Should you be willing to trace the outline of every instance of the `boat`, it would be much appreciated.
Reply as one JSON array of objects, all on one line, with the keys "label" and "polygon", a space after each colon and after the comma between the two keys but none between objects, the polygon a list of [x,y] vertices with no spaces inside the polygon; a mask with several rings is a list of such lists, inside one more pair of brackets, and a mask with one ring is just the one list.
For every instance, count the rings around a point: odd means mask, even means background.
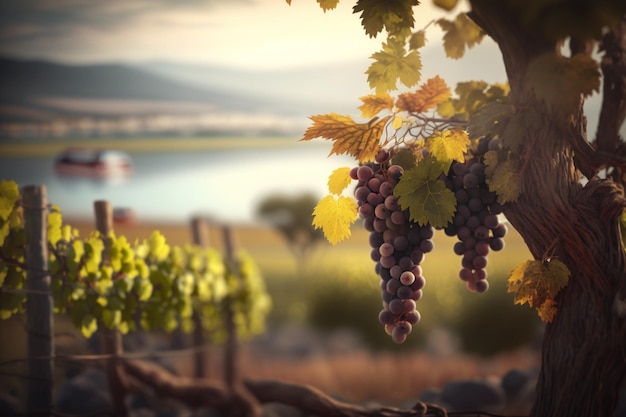
[{"label": "boat", "polygon": [[55,159],[54,168],[57,174],[71,176],[79,176],[96,178],[123,177],[129,176],[133,170],[133,165],[132,158],[126,152],[118,150],[97,149],[85,148],[67,148]]}]

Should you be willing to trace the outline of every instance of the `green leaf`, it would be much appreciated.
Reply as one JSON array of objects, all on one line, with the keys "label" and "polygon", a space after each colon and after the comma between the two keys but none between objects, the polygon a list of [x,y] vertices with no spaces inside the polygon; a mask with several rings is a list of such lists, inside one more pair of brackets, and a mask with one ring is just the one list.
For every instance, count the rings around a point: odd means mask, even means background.
[{"label": "green leaf", "polygon": [[533,60],[528,66],[525,81],[534,92],[537,98],[544,101],[551,112],[557,114],[571,115],[578,113],[581,97],[590,95],[595,91],[599,91],[600,81],[600,74],[598,64],[592,57],[582,54],[578,54],[571,58],[557,55],[553,53],[546,53]]},{"label": "green leaf", "polygon": [[19,187],[15,181],[2,180],[0,183],[0,220],[8,220],[9,216],[15,207],[15,203],[20,199]]},{"label": "green leaf", "polygon": [[506,148],[516,152],[523,142],[525,135],[531,134],[532,135],[542,127],[542,117],[535,107],[528,107],[520,110],[510,117],[503,127],[501,134],[502,142],[505,147]]},{"label": "green leaf", "polygon": [[404,47],[404,42],[391,38],[387,43],[383,43],[383,50],[375,53],[371,57],[374,61],[370,66],[366,72],[368,79],[369,86],[375,90],[377,94],[382,94],[388,91],[397,89],[397,82],[398,80],[406,86],[411,87],[415,85],[419,82],[421,75],[421,59],[419,51],[413,50],[407,54]]},{"label": "green leaf", "polygon": [[97,330],[97,321],[95,317],[91,314],[86,314],[88,315],[83,316],[81,323],[81,332],[86,339],[90,338]]},{"label": "green leaf", "polygon": [[469,120],[467,130],[470,138],[477,139],[496,132],[498,128],[501,128],[503,121],[506,121],[513,113],[513,106],[508,103],[499,101],[492,101],[481,106]]},{"label": "green leaf", "polygon": [[444,173],[444,166],[433,157],[429,155],[418,162],[416,166],[404,172],[394,190],[394,194],[403,210],[409,210],[410,219],[421,225],[425,225],[429,223],[434,227],[444,227],[452,220],[456,207],[456,199],[454,194],[439,177]]},{"label": "green leaf", "polygon": [[151,235],[149,239],[149,249],[150,253],[157,261],[161,261],[165,259],[169,255],[170,251],[170,246],[166,242],[165,237],[158,231],[154,231]]},{"label": "green leaf", "polygon": [[503,204],[516,201],[520,193],[519,162],[515,160],[510,159],[499,163],[495,168],[491,177],[487,177],[486,180],[490,190],[496,193],[498,198],[498,202]]}]

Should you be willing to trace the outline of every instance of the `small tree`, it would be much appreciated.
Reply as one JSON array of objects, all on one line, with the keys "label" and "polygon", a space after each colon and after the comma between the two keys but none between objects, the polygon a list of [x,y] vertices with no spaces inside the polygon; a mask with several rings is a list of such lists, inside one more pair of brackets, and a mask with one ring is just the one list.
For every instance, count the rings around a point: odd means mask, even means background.
[{"label": "small tree", "polygon": [[323,241],[324,237],[322,231],[314,228],[311,224],[310,218],[317,201],[316,197],[310,194],[304,194],[293,197],[289,196],[275,195],[269,196],[260,202],[257,211],[259,217],[268,223],[282,235],[286,241],[288,247],[292,252],[296,258],[299,270],[303,270],[307,259],[318,242]]},{"label": "small tree", "polygon": [[[468,171],[460,165],[473,163],[473,176],[484,178],[479,197],[489,199],[487,213],[502,213],[521,235],[534,258],[516,268],[509,279],[508,291],[514,293],[516,303],[528,302],[546,323],[540,376],[532,416],[613,416],[618,402],[618,390],[626,375],[626,260],[623,241],[626,175],[626,148],[619,132],[626,116],[626,1],[469,0],[469,11],[449,20],[444,18],[434,21],[444,31],[443,42],[448,57],[456,59],[487,35],[500,47],[509,85],[495,85],[474,81],[457,85],[455,98],[439,77],[426,81],[417,91],[392,97],[387,93],[395,89],[398,80],[410,88],[420,82],[420,49],[426,42],[425,30],[414,30],[414,8],[419,14],[418,0],[358,0],[353,8],[370,38],[386,31],[382,50],[371,55],[373,62],[366,72],[374,94],[362,98],[361,115],[367,120],[363,123],[334,113],[314,116],[302,140],[320,137],[334,141],[331,153],[353,155],[363,169],[332,174],[328,184],[343,184],[318,203],[314,224],[323,228],[329,241],[336,243],[349,235],[350,224],[361,214],[380,243],[387,239],[376,234],[386,227],[402,231],[402,217],[388,223],[387,204],[373,215],[373,207],[382,203],[357,189],[358,204],[340,193],[353,178],[359,187],[384,195],[369,179],[394,183],[393,196],[415,227],[445,229],[451,236],[464,227],[471,229],[457,252],[475,250],[475,242],[499,237],[475,231],[460,218],[473,215],[460,212],[467,198],[449,188],[476,188],[473,180],[454,184],[453,177]],[[464,255],[461,277],[471,290],[487,290],[483,259],[477,262]],[[588,138],[584,101],[602,85],[602,103],[596,137]],[[380,320],[390,329],[403,331],[393,337],[400,341],[420,317],[407,315],[396,307],[397,316],[383,315]],[[380,271],[393,264],[392,255],[398,248],[381,248],[380,255],[373,253]],[[405,170],[401,176],[389,166],[388,157],[381,149],[392,154],[404,153],[402,160],[391,160]],[[435,0],[435,4],[450,11],[456,6],[457,0]],[[318,1],[324,10],[335,8],[338,0]],[[408,274],[401,280],[415,282]],[[480,222],[486,220],[477,208]]]}]

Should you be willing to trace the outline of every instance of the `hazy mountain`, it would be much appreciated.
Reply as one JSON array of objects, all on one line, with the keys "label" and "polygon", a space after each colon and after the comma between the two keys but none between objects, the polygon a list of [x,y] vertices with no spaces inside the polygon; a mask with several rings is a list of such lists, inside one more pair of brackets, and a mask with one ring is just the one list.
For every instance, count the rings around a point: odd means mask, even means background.
[{"label": "hazy mountain", "polygon": [[141,113],[161,111],[178,113],[207,111],[240,112],[293,113],[294,105],[276,100],[272,101],[261,94],[255,95],[240,89],[231,89],[228,84],[221,86],[217,80],[213,86],[209,86],[164,76],[140,68],[122,64],[70,65],[41,61],[25,61],[0,56],[0,104],[2,108],[0,116],[3,120],[20,119],[38,119],[37,114],[48,118],[57,115],[80,114],[119,115],[120,111]]}]

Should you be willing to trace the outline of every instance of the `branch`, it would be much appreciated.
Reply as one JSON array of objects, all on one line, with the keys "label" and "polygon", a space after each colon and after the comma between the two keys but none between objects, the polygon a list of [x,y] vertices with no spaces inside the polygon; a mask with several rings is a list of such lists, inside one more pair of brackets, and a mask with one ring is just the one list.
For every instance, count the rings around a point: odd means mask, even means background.
[{"label": "branch", "polygon": [[444,408],[420,402],[411,410],[404,410],[391,407],[383,407],[379,409],[370,409],[336,400],[312,387],[271,380],[247,380],[232,394],[224,384],[204,379],[195,379],[175,376],[157,364],[135,360],[122,362],[127,374],[153,389],[156,395],[176,399],[192,407],[208,407],[216,409],[229,416],[253,417],[262,415],[259,403],[276,402],[292,406],[306,412],[329,417],[448,417]]},{"label": "branch", "polygon": [[244,383],[246,387],[261,403],[276,402],[292,406],[301,410],[327,417],[407,417],[412,416],[417,417],[434,416],[447,417],[447,412],[442,408],[420,402],[411,410],[404,410],[392,407],[384,407],[377,409],[366,409],[360,406],[342,402],[334,399],[313,387],[272,380],[246,380]]},{"label": "branch", "polygon": [[193,408],[206,407],[213,408],[230,417],[261,417],[261,408],[257,401],[247,392],[236,387],[232,392],[223,384],[203,379],[195,379],[175,376],[165,369],[153,363],[135,360],[133,361],[123,361],[122,364],[128,375],[153,389],[156,395],[178,400]]}]

